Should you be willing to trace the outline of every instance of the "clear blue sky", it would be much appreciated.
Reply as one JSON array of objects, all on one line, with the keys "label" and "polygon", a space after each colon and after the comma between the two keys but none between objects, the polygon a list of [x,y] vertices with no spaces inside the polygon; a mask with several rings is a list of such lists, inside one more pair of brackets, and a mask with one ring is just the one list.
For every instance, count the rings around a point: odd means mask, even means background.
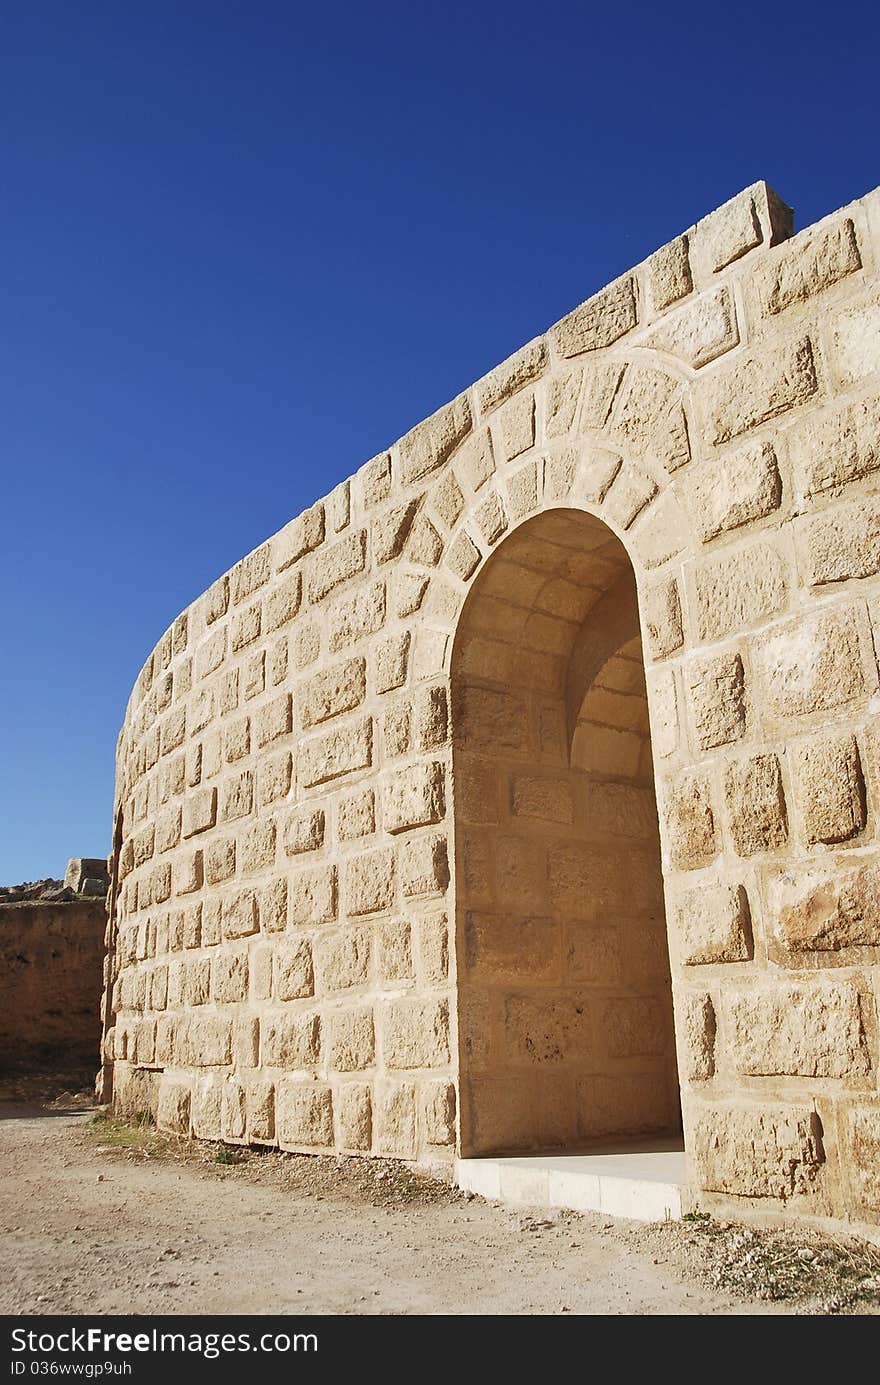
[{"label": "clear blue sky", "polygon": [[114,746],[129,690],[143,659],[174,616],[228,566],[306,505],[553,320],[747,184],[763,176],[794,206],[801,227],[878,184],[878,9],[863,3],[683,4],[357,3],[27,2],[5,6],[0,71],[0,195],[4,227],[0,257],[0,459],[2,522],[0,602],[0,884],[62,872],[69,854],[105,854],[109,844]]}]

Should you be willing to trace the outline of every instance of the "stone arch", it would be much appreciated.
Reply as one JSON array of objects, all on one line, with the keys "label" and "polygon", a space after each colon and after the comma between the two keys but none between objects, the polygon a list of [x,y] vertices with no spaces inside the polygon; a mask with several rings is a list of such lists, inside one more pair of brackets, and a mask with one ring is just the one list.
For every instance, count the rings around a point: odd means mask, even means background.
[{"label": "stone arch", "polygon": [[551,507],[523,521],[506,534],[471,585],[457,625],[451,663],[457,983],[461,1154],[466,1155],[575,1147],[597,1139],[673,1133],[680,1121],[660,849],[634,573],[624,546],[604,523],[586,511]]}]

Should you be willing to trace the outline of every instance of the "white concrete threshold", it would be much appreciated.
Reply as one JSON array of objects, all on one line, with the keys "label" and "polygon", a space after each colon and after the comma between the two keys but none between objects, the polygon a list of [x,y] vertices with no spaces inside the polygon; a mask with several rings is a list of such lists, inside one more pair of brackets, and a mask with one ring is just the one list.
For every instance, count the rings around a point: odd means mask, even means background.
[{"label": "white concrete threshold", "polygon": [[595,1212],[642,1221],[677,1220],[688,1207],[685,1155],[681,1136],[661,1139],[593,1146],[578,1154],[467,1158],[455,1161],[455,1181],[461,1189],[505,1204]]}]

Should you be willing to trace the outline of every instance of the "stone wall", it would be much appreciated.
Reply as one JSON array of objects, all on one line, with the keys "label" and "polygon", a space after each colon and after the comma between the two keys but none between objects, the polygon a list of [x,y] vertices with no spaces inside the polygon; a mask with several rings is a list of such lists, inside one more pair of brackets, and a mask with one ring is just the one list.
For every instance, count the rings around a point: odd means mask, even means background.
[{"label": "stone wall", "polygon": [[[537,1122],[527,1141],[567,1147],[590,1131],[646,1128],[678,1113],[650,1113],[651,1074],[669,1091],[677,1066],[692,1188],[702,1205],[864,1227],[880,1225],[877,992],[880,975],[880,763],[875,726],[880,615],[880,194],[874,193],[792,238],[790,211],[759,182],[584,303],[235,565],[173,623],[139,674],[119,740],[106,1070],[120,1106],[155,1100],[160,1124],[208,1138],[450,1161],[458,1150],[520,1141],[529,1103],[499,1121],[502,1084],[525,1074]],[[657,882],[659,840],[677,1053],[663,1040],[668,995]]]},{"label": "stone wall", "polygon": [[0,905],[0,1066],[4,1069],[33,1069],[46,1066],[61,1068],[95,1065],[100,1048],[101,1034],[100,1002],[107,916],[103,898],[51,903],[25,902]]}]

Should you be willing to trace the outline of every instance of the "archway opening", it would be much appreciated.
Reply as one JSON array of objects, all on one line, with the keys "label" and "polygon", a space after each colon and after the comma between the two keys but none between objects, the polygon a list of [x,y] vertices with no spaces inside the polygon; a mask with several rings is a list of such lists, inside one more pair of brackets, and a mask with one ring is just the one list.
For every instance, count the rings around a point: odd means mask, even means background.
[{"label": "archway opening", "polygon": [[625,549],[606,524],[583,512],[555,510],[526,521],[500,544],[473,586],[459,623],[453,656],[453,761],[456,831],[456,919],[462,1155],[572,1150],[600,1142],[679,1132],[681,1120],[657,813],[635,577]]}]

